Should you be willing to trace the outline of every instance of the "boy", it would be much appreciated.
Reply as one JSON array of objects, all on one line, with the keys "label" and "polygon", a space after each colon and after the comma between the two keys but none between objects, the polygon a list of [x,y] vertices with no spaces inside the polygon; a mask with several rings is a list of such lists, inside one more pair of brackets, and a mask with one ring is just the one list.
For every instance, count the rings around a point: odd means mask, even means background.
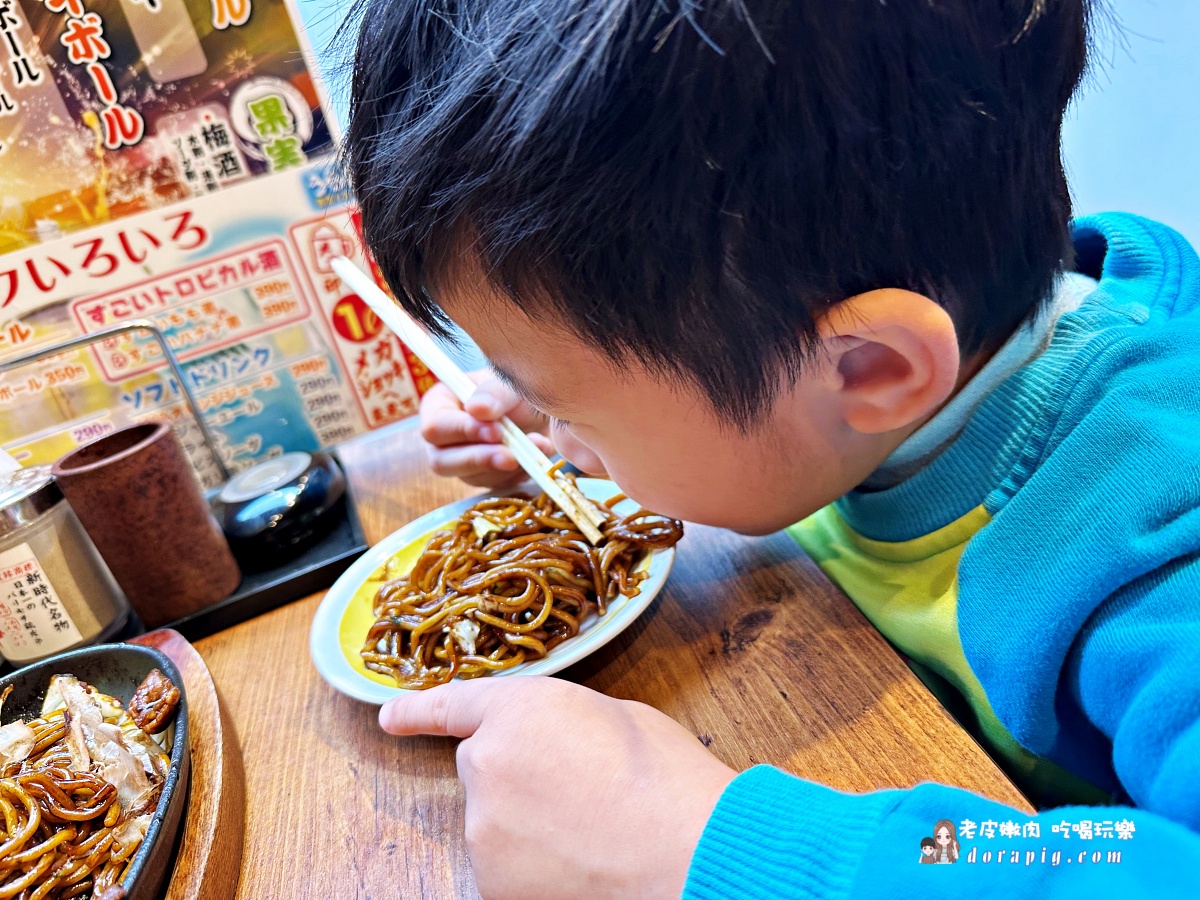
[{"label": "boy", "polygon": [[[1175,232],[1129,215],[1070,222],[1058,131],[1086,59],[1086,0],[805,0],[664,3],[660,0],[370,0],[358,42],[348,154],[368,242],[402,304],[435,330],[454,320],[480,344],[502,382],[487,381],[465,409],[434,391],[421,411],[435,469],[484,486],[513,480],[516,467],[491,423],[507,411],[586,472],[607,472],[631,497],[664,514],[753,533],[789,531],[948,701],[957,696],[981,739],[1042,803],[1116,801],[1124,807],[1062,809],[1033,818],[938,784],[858,796],[842,794],[764,766],[735,774],[663,714],[555,679],[516,678],[455,683],[385,705],[380,723],[393,734],[455,734],[467,800],[466,833],[480,892],[489,897],[755,897],[925,896],[942,885],[977,896],[1182,894],[1200,866],[1200,398],[1200,261]],[[1017,819],[1022,833],[998,838],[1002,867],[959,857],[955,827]],[[913,864],[911,847],[937,821],[957,865],[930,870]],[[1089,845],[1068,823],[1118,821],[1125,841]]]},{"label": "boy", "polygon": [[922,864],[936,864],[937,861],[934,856],[935,848],[934,838],[926,837],[921,840],[920,848],[921,854],[919,861]]}]

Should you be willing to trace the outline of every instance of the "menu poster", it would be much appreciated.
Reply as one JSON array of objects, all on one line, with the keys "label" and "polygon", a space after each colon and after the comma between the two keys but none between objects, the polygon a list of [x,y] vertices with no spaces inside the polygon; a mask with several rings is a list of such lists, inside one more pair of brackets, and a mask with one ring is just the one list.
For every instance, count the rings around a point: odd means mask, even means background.
[{"label": "menu poster", "polygon": [[0,253],[217,190],[241,180],[293,168],[330,151],[332,141],[317,82],[305,66],[303,42],[285,0],[0,0]]},{"label": "menu poster", "polygon": [[[325,162],[240,183],[169,206],[0,256],[0,357],[137,319],[150,319],[164,334],[232,471],[285,451],[315,449],[415,414],[419,398],[434,382],[428,370],[333,273],[330,261],[341,254],[367,269],[356,212]],[[164,417],[177,422],[206,484],[219,480],[154,336],[144,330],[101,340],[89,348],[59,355],[0,375],[0,445],[23,464],[51,461],[76,445],[133,422]],[[104,266],[87,265],[87,259],[104,259]]]},{"label": "menu poster", "polygon": [[[343,254],[367,268],[352,199],[337,177],[319,83],[304,66],[304,40],[283,0],[0,0],[0,284],[0,361],[131,320],[150,320],[164,333],[228,468],[234,471],[281,452],[313,450],[415,414],[419,397],[434,382],[430,373],[334,275],[329,260]],[[154,335],[140,330],[0,374],[0,446],[25,466],[45,462],[119,427],[154,417],[172,420],[207,486],[221,479]]]}]

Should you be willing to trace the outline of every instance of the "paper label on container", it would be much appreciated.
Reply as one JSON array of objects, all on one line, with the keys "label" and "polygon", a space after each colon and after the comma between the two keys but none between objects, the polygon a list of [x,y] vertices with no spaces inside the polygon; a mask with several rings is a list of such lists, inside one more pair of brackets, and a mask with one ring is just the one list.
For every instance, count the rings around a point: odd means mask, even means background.
[{"label": "paper label on container", "polygon": [[20,544],[0,554],[0,653],[11,662],[19,663],[44,657],[81,642],[82,635],[70,617],[29,544]]}]

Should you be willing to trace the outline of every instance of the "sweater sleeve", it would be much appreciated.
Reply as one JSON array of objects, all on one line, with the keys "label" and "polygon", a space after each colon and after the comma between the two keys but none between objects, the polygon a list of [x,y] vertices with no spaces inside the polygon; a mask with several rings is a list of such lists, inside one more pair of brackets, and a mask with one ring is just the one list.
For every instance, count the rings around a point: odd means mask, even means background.
[{"label": "sweater sleeve", "polygon": [[1111,744],[1111,763],[1124,792],[1140,808],[1160,814],[1200,833],[1200,551],[1179,558],[1127,584],[1102,604],[1083,627],[1063,670],[1063,688],[1070,701]]},{"label": "sweater sleeve", "polygon": [[[693,858],[685,892],[688,899],[749,898],[928,897],[931,892],[952,891],[979,897],[1037,896],[1042,899],[1088,895],[1118,898],[1195,895],[1200,883],[1200,659],[1200,553],[1189,553],[1125,585],[1097,608],[1077,636],[1063,670],[1059,693],[1111,744],[1112,767],[1135,807],[1063,807],[1031,817],[959,789],[929,784],[910,790],[852,796],[762,766],[743,772],[726,790],[708,823]],[[954,822],[961,853],[955,866],[920,866],[920,843],[941,819]]]},{"label": "sweater sleeve", "polygon": [[[1013,896],[1119,898],[1182,896],[1193,894],[1200,866],[1200,836],[1164,818],[1139,809],[1116,807],[1064,807],[1032,817],[960,789],[928,784],[911,789],[858,795],[842,793],[762,765],[743,772],[723,793],[694,853],[684,893],[685,900],[782,900],[786,898],[927,898],[931,896],[965,896],[1010,900]],[[954,865],[920,865],[921,843],[942,819],[955,823],[960,855]]]}]

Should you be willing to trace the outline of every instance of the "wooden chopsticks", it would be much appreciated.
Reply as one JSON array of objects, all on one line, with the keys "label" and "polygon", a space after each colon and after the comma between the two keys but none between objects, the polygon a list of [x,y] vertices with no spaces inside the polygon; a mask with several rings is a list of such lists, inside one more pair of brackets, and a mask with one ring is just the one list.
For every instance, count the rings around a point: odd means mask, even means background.
[{"label": "wooden chopsticks", "polygon": [[[371,278],[348,259],[341,257],[332,260],[332,267],[341,280],[358,295],[431,371],[441,381],[465,404],[477,386],[430,337],[425,330],[380,289]],[[593,545],[603,540],[600,528],[606,518],[570,479],[558,473],[555,465],[507,416],[498,421],[503,444],[508,447],[522,468],[574,523]]]}]

